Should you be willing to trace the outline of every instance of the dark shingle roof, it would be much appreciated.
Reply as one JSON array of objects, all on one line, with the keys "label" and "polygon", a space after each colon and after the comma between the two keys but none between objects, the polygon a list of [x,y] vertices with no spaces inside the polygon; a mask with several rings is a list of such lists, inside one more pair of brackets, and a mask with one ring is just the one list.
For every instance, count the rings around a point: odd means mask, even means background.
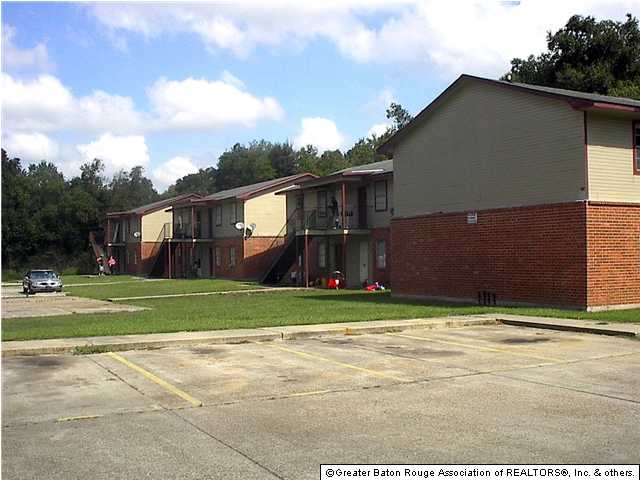
[{"label": "dark shingle roof", "polygon": [[299,174],[278,178],[222,191],[206,196],[198,200],[198,202],[219,201],[234,198],[241,198],[246,199],[258,193],[280,187],[284,188],[292,184],[302,180],[316,178],[313,174],[306,173]]},{"label": "dark shingle roof", "polygon": [[[357,174],[359,172],[380,174],[384,173],[393,172],[393,160],[384,160],[368,164],[360,165],[347,168],[334,172],[331,175]],[[375,170],[381,170],[378,172]]]},{"label": "dark shingle roof", "polygon": [[170,198],[161,200],[137,207],[133,209],[125,211],[107,213],[107,216],[132,215],[142,215],[164,209],[189,199],[200,198],[199,194],[189,193]]}]

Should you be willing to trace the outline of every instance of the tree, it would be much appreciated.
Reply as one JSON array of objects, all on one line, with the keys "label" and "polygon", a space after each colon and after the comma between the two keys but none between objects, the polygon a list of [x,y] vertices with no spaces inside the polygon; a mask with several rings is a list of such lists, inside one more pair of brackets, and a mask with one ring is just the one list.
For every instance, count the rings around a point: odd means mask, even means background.
[{"label": "tree", "polygon": [[197,193],[201,195],[208,195],[216,192],[216,176],[217,170],[213,167],[208,167],[204,169],[200,169],[197,173],[187,175],[177,180],[175,184],[169,187],[163,195],[164,198],[170,198],[181,194],[190,193]]},{"label": "tree", "polygon": [[554,34],[548,31],[547,38],[548,51],[537,56],[531,55],[525,60],[515,57],[511,62],[511,70],[501,78],[505,80],[511,75],[511,81],[610,95],[640,99],[640,32],[637,19],[628,13],[625,23],[610,20],[596,21],[594,17],[575,15],[570,18],[566,25]]},{"label": "tree", "polygon": [[327,150],[321,155],[317,165],[318,165],[318,175],[324,176],[335,172],[342,169],[347,168],[349,164],[340,150],[335,150],[331,151]]},{"label": "tree", "polygon": [[159,195],[153,187],[152,181],[144,176],[144,169],[140,165],[132,168],[130,172],[120,171],[113,178],[110,184],[111,195],[110,204],[110,210],[117,211],[127,210],[136,207],[153,202],[159,199]]},{"label": "tree", "polygon": [[277,178],[293,175],[299,172],[296,167],[296,156],[293,147],[290,143],[286,142],[287,143],[276,143],[272,145],[268,155],[271,165],[275,171]]},{"label": "tree", "polygon": [[356,143],[345,155],[348,164],[354,166],[372,163],[386,159],[386,157],[377,153],[376,150],[382,142],[381,139],[387,139],[386,133],[380,137],[373,135],[367,138],[362,138],[356,142]]},{"label": "tree", "polygon": [[390,130],[394,133],[408,124],[413,118],[410,113],[399,104],[392,102],[386,111],[386,117],[393,121],[393,125],[383,136],[383,137],[388,134]]},{"label": "tree", "polygon": [[4,149],[2,149],[2,166],[1,170],[2,198],[2,250],[3,268],[17,268],[32,250],[32,237],[35,227],[29,206],[31,193],[26,173],[21,165],[20,159],[15,158],[10,159]]},{"label": "tree", "polygon": [[295,153],[295,160],[296,168],[299,173],[305,173],[319,174],[319,169],[318,164],[319,160],[317,148],[312,145],[308,145],[303,147]]},{"label": "tree", "polygon": [[277,174],[271,163],[269,156],[272,144],[264,140],[251,142],[248,147],[238,143],[233,146],[231,150],[227,150],[220,156],[216,179],[216,186],[219,191],[268,180],[276,178]]}]

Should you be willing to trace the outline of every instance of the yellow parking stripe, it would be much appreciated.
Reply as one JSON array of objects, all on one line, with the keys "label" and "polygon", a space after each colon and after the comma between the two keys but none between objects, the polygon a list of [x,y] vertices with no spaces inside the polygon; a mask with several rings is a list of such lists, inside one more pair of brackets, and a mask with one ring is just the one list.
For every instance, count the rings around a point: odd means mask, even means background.
[{"label": "yellow parking stripe", "polygon": [[61,417],[56,419],[57,422],[63,422],[81,420],[94,419],[102,417],[102,415],[82,415],[84,416],[79,416]]},{"label": "yellow parking stripe", "polygon": [[389,374],[342,362],[318,355],[275,345],[270,343],[254,342],[254,343],[290,353],[303,357],[330,363],[372,375],[377,377],[390,379],[401,382],[409,382],[412,381]]},{"label": "yellow parking stripe", "polygon": [[314,391],[311,391],[294,393],[286,395],[286,397],[298,397],[307,396],[318,395],[322,394],[329,393],[332,391],[330,390],[318,390]]},{"label": "yellow parking stripe", "polygon": [[427,337],[422,337],[396,333],[386,333],[386,335],[437,343],[473,349],[498,353],[501,353],[529,358],[540,360],[547,362],[558,363],[563,362],[564,360],[548,357],[517,352],[512,351],[512,350],[488,347],[457,342],[448,341],[435,339]]},{"label": "yellow parking stripe", "polygon": [[125,365],[135,371],[141,374],[146,378],[162,387],[168,391],[176,395],[185,400],[194,406],[202,406],[202,402],[150,372],[128,360],[115,352],[108,352],[107,355]]}]

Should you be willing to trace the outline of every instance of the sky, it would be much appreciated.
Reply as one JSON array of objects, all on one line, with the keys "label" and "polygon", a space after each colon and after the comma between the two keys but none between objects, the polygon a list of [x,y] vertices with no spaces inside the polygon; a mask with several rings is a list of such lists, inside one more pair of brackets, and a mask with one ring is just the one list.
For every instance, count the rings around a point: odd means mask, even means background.
[{"label": "sky", "polygon": [[509,70],[511,58],[539,54],[546,49],[546,32],[559,30],[573,14],[592,15],[599,19],[623,20],[627,12],[640,17],[640,0],[550,0],[493,1],[419,0],[229,1],[219,2],[95,2],[73,3],[1,2],[2,64],[0,99],[2,103],[2,148],[27,164],[45,159],[56,164],[68,178],[78,173],[80,165],[96,158],[104,160],[106,176],[141,165],[160,193],[180,177],[217,163],[218,156],[235,144],[261,139],[291,143],[296,147],[314,144],[321,152],[328,149],[348,150],[359,138],[382,133],[388,124],[384,111],[391,102],[399,103],[415,115],[462,73],[497,78]]}]

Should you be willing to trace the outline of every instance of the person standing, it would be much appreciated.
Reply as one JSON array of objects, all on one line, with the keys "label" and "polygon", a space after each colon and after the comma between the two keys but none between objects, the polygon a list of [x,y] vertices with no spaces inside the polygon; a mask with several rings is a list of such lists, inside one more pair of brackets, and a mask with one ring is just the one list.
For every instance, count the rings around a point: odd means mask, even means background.
[{"label": "person standing", "polygon": [[116,265],[117,263],[113,255],[111,255],[108,260],[107,262],[111,274],[115,274]]}]

